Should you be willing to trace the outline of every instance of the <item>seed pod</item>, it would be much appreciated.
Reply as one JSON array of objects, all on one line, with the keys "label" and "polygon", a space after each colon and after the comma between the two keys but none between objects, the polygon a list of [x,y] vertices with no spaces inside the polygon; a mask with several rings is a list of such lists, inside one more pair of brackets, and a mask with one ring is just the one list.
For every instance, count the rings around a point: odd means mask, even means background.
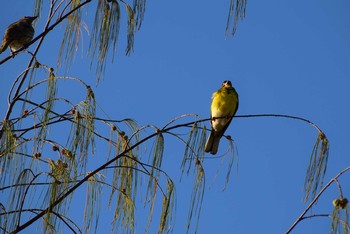
[{"label": "seed pod", "polygon": [[340,203],[340,199],[334,199],[333,202],[332,202],[334,207],[338,207]]},{"label": "seed pod", "polygon": [[346,205],[347,207],[348,201],[346,198],[341,198],[339,202],[339,206],[343,209],[345,209]]}]

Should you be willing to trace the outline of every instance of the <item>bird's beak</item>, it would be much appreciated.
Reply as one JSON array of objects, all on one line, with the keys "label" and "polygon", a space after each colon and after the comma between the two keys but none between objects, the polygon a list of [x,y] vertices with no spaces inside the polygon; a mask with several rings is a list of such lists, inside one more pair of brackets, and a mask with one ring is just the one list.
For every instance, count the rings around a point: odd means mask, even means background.
[{"label": "bird's beak", "polygon": [[34,16],[32,17],[28,17],[31,21],[32,23],[37,17],[38,19],[38,16]]}]

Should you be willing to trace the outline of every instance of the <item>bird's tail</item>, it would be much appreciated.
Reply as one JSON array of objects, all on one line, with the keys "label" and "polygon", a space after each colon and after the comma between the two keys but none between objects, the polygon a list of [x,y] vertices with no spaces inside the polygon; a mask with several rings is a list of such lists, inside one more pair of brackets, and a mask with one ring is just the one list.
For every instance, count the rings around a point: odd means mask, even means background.
[{"label": "bird's tail", "polygon": [[0,47],[0,54],[6,50],[8,46],[6,42],[3,42]]},{"label": "bird's tail", "polygon": [[214,155],[217,153],[221,136],[219,136],[214,132],[216,131],[212,130],[208,139],[207,140],[205,147],[205,152],[209,152]]}]

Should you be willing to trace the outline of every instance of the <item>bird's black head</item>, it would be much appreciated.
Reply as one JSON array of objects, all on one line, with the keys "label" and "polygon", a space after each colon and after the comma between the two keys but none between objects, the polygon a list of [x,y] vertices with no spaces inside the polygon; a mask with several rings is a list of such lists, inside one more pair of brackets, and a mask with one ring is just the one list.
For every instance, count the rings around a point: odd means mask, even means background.
[{"label": "bird's black head", "polygon": [[226,80],[222,83],[222,87],[232,87],[232,85],[231,81],[227,80]]}]

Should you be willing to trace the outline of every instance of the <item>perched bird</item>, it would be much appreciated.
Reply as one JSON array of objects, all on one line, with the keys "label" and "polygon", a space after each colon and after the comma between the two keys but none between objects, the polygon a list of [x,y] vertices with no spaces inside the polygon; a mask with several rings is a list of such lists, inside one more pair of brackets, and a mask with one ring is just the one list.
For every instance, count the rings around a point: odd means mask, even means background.
[{"label": "perched bird", "polygon": [[227,80],[223,82],[223,83],[220,89],[213,93],[212,97],[211,110],[211,125],[212,129],[209,137],[206,143],[205,148],[205,152],[209,152],[214,155],[217,153],[220,140],[230,123],[238,108],[239,104],[239,100],[238,95],[236,91],[232,86],[232,82]]},{"label": "perched bird", "polygon": [[32,25],[32,22],[38,17],[36,16],[32,17],[28,16],[26,16],[11,24],[7,29],[4,36],[0,49],[0,53],[4,52],[7,48],[8,47],[10,47],[11,52],[15,51],[19,49],[28,43],[33,39],[34,33],[34,29]]}]

